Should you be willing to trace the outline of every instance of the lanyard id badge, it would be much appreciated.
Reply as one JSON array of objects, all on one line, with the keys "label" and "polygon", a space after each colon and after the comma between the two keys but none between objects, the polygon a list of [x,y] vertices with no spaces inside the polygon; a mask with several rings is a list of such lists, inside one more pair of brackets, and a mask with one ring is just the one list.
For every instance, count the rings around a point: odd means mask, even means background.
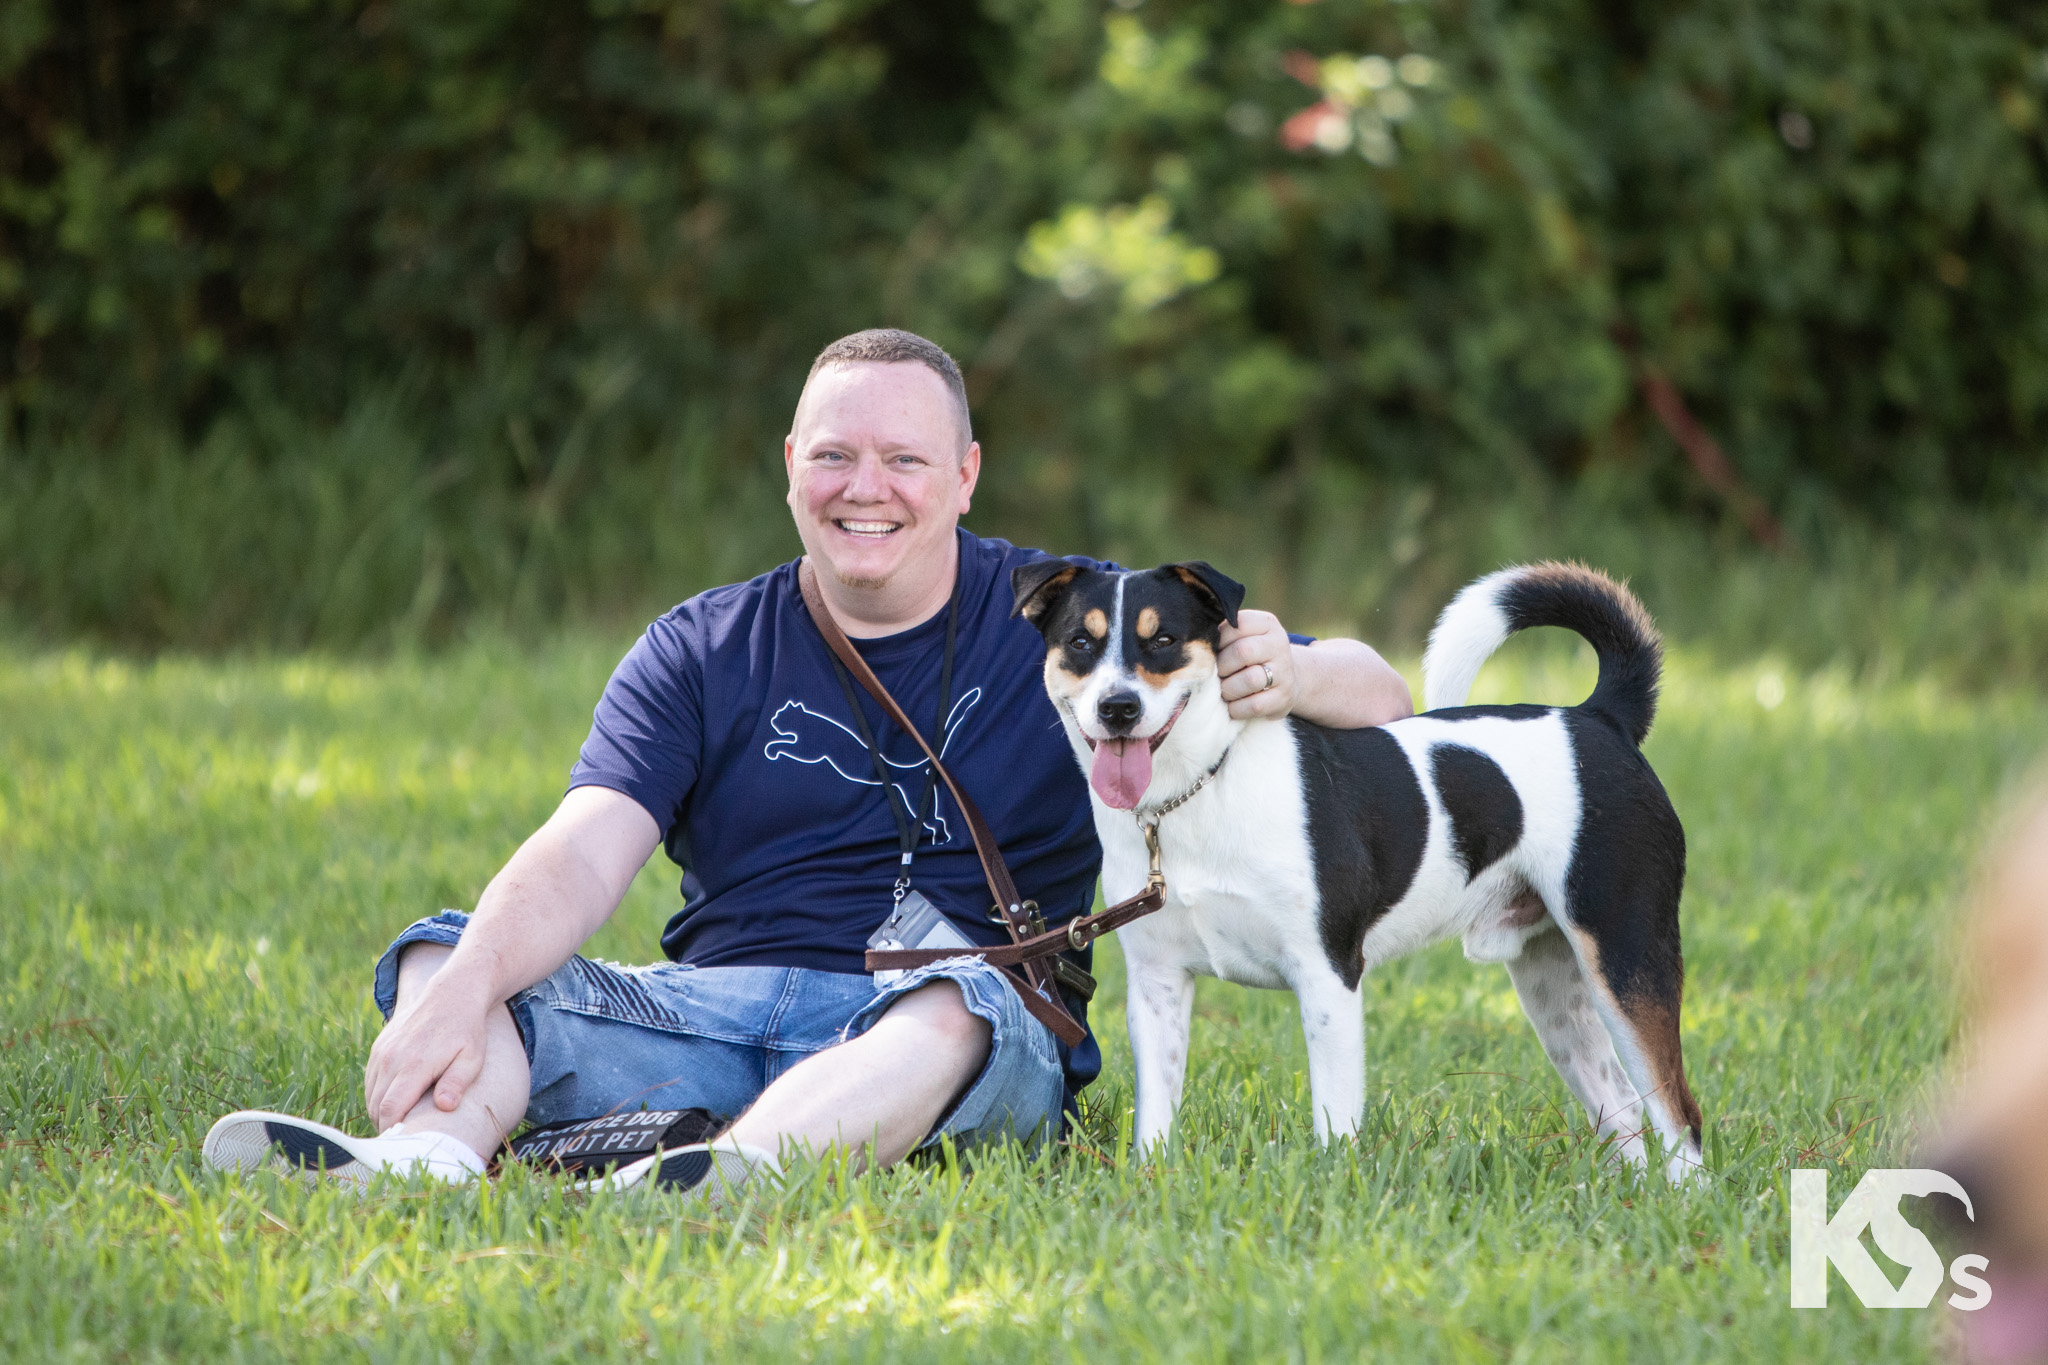
[{"label": "lanyard id badge", "polygon": [[[922,792],[915,807],[906,811],[907,794],[899,795],[896,783],[859,703],[845,668],[835,657],[833,667],[861,737],[866,744],[881,791],[899,833],[899,866],[889,913],[866,944],[872,950],[960,948],[971,951],[976,946],[959,932],[925,896],[911,888],[911,870],[918,842],[918,830],[929,807],[934,811],[938,773],[928,762]],[[946,724],[951,703],[952,678],[959,609],[960,579],[956,572],[945,637],[938,708],[936,752],[943,753],[947,742]],[[887,984],[903,976],[903,970],[886,970],[873,973],[877,985]]]},{"label": "lanyard id badge", "polygon": [[[976,947],[921,893],[910,889],[900,899],[889,917],[866,942],[869,950],[929,949],[956,948],[970,952]],[[904,975],[904,970],[880,970],[872,974],[876,985],[887,985]]]}]

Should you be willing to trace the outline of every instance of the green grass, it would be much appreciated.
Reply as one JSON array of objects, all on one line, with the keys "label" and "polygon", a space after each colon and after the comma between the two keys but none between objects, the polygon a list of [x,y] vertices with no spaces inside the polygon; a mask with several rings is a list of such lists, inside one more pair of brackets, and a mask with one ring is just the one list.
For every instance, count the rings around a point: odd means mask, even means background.
[{"label": "green grass", "polygon": [[[535,649],[483,642],[431,660],[117,663],[81,653],[0,653],[0,1358],[18,1359],[926,1359],[1867,1360],[1928,1358],[1939,1349],[1944,1312],[1862,1311],[1838,1283],[1826,1312],[1787,1308],[1787,1168],[1907,1165],[1912,1120],[1955,1030],[1952,951],[1958,890],[1987,815],[2048,721],[2036,699],[1725,666],[1678,651],[1651,752],[1689,829],[1687,1058],[1706,1117],[1711,1179],[1683,1191],[1604,1168],[1496,968],[1468,965],[1451,944],[1387,968],[1367,982],[1370,1116],[1358,1147],[1319,1152],[1310,1141],[1301,1042],[1288,996],[1203,984],[1182,1135],[1161,1161],[1132,1163],[1119,1143],[1132,1093],[1114,948],[1096,1016],[1109,1064],[1073,1142],[1034,1161],[1011,1153],[860,1178],[813,1166],[758,1217],[697,1224],[659,1195],[584,1200],[546,1179],[515,1176],[481,1192],[393,1188],[367,1199],[203,1171],[197,1142],[219,1111],[260,1103],[359,1127],[358,1064],[377,1027],[367,968],[396,927],[439,906],[467,906],[514,844],[552,805],[620,640],[569,639]],[[1589,680],[1586,660],[1530,641],[1481,679],[1489,698],[1576,699]],[[645,960],[674,893],[670,868],[657,859],[592,951]]]}]

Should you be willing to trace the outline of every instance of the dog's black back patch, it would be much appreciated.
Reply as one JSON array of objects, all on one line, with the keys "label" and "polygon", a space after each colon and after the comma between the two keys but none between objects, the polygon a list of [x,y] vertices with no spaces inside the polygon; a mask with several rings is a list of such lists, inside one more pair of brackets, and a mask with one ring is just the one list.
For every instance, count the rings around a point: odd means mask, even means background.
[{"label": "dog's black back patch", "polygon": [[1428,810],[1418,776],[1397,741],[1382,728],[1334,730],[1290,716],[1298,747],[1319,900],[1319,932],[1329,961],[1348,989],[1356,989],[1363,967],[1361,944],[1376,921],[1405,895],[1420,866],[1427,838]]},{"label": "dog's black back patch", "polygon": [[1431,748],[1431,772],[1451,823],[1454,847],[1469,881],[1512,849],[1519,841],[1523,830],[1523,805],[1505,773],[1492,758],[1474,748],[1452,744],[1438,744]]}]

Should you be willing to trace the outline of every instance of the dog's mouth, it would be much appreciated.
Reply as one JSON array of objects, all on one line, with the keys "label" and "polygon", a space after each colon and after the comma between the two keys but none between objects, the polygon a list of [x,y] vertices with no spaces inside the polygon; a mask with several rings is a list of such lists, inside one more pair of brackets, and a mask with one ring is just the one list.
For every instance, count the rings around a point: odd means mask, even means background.
[{"label": "dog's mouth", "polygon": [[1110,808],[1134,810],[1151,781],[1154,753],[1165,740],[1187,705],[1188,698],[1185,694],[1157,732],[1147,737],[1095,739],[1084,735],[1094,754],[1090,775],[1090,787]]}]

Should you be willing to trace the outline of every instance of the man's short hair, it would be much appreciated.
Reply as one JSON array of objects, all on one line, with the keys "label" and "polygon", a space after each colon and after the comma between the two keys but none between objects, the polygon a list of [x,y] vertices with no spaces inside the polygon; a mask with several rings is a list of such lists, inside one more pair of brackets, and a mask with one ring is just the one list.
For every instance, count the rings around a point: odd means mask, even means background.
[{"label": "man's short hair", "polygon": [[963,453],[974,440],[962,372],[952,357],[940,346],[914,333],[894,328],[872,328],[845,336],[824,347],[812,364],[806,382],[830,365],[865,363],[885,364],[913,362],[925,365],[944,381],[956,407],[961,437],[959,450]]}]

